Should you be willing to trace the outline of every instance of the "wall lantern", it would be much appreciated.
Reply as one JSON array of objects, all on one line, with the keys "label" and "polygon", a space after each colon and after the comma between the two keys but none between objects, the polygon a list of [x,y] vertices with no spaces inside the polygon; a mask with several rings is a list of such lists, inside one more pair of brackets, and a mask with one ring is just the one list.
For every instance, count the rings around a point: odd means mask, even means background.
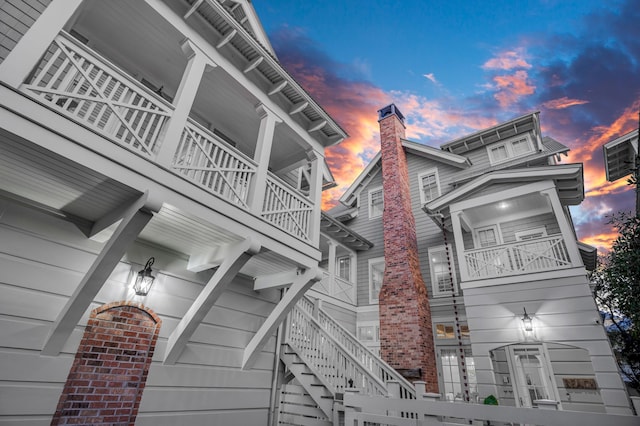
[{"label": "wall lantern", "polygon": [[154,263],[155,259],[152,256],[146,263],[144,269],[139,271],[137,274],[133,288],[136,294],[136,295],[145,296],[147,295],[155,279],[155,277],[151,274],[152,270],[151,267]]},{"label": "wall lantern", "polygon": [[526,308],[522,308],[524,309],[524,315],[522,318],[523,326],[525,331],[529,332],[533,330],[533,326],[532,319],[527,313]]}]

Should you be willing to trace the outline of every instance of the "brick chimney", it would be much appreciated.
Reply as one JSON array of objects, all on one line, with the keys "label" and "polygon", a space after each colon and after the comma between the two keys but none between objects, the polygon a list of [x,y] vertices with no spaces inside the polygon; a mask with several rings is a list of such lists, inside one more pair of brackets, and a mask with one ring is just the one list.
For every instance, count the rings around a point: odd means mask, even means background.
[{"label": "brick chimney", "polygon": [[421,274],[418,254],[415,221],[412,211],[406,155],[401,142],[405,137],[404,117],[393,103],[378,111],[381,143],[384,202],[383,220],[385,267],[383,282],[379,297],[381,356],[384,360],[411,381],[422,380],[427,383],[427,392],[438,392],[438,383],[430,309],[426,288]]}]

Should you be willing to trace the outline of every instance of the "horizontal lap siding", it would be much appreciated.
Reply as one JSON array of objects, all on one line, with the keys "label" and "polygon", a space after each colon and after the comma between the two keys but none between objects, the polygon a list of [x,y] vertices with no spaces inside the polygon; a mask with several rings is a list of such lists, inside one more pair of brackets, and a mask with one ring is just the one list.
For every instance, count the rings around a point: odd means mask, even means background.
[{"label": "horizontal lap siding", "polygon": [[[520,343],[559,342],[564,344],[547,343],[549,356],[563,409],[575,409],[589,411],[604,411],[601,394],[615,395],[607,401],[612,406],[625,404],[614,360],[607,350],[608,345],[603,328],[597,321],[599,317],[585,276],[576,269],[576,276],[470,289],[465,290],[465,302],[475,357],[487,357],[490,350],[507,345]],[[481,386],[481,392],[490,391],[494,378],[490,369],[492,363],[497,372],[498,398],[502,398],[506,404],[512,403],[511,386],[502,382],[502,375],[507,373],[506,364],[501,367],[496,352],[493,360],[484,359],[477,362],[479,383],[488,387]],[[598,390],[570,390],[565,388],[562,379],[566,378],[595,378],[598,383]],[[524,304],[534,320],[534,336],[526,338],[520,325]]]},{"label": "horizontal lap siding", "polygon": [[[86,239],[72,224],[11,204],[0,202],[0,291],[3,296],[0,300],[0,424],[49,424],[84,330],[90,310],[109,302],[126,299],[131,265],[120,262],[64,346],[61,355],[53,357],[41,357],[40,351],[55,319],[101,248],[102,244]],[[161,317],[162,325],[136,424],[170,425],[181,424],[261,424],[267,419],[275,349],[275,337],[270,339],[251,370],[241,370],[244,348],[272,310],[278,299],[278,293],[274,291],[255,293],[249,280],[236,279],[206,316],[202,324],[198,327],[175,366],[162,366],[168,338],[201,290],[211,273],[192,274],[186,271],[187,259],[136,243],[133,251],[153,254],[156,258],[156,265],[171,262],[177,273],[157,273],[156,283],[143,303]]]},{"label": "horizontal lap siding", "polygon": [[0,63],[5,59],[8,54],[49,4],[52,0],[0,0]]},{"label": "horizontal lap siding", "polygon": [[561,232],[555,216],[552,212],[546,214],[542,214],[534,216],[501,223],[500,226],[501,233],[504,244],[516,241],[515,233],[528,230],[542,228],[546,230],[547,235],[559,234]]}]

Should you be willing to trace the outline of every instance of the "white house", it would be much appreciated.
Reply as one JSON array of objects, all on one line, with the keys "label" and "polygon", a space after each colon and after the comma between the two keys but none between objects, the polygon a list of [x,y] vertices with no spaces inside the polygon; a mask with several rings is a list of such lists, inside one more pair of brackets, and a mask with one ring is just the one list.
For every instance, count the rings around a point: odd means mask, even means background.
[{"label": "white house", "polygon": [[[11,0],[0,3],[0,412],[0,425],[80,424],[207,425],[339,424],[345,410],[342,397],[357,389],[369,395],[419,397],[412,384],[368,349],[379,345],[378,292],[384,267],[380,161],[377,157],[343,198],[343,208],[331,216],[320,212],[321,190],[334,184],[324,159],[324,148],[343,140],[347,135],[280,65],[249,0]],[[541,398],[555,400],[565,409],[628,413],[628,403],[588,289],[584,261],[594,253],[576,241],[566,206],[582,201],[581,165],[556,165],[550,160],[567,149],[551,139],[541,138],[535,113],[435,149],[404,140],[419,254],[433,321],[434,338],[421,340],[435,348],[438,366],[429,370],[444,399],[469,399],[494,393],[503,404],[526,406]],[[533,320],[530,334],[521,330],[523,307]],[[416,371],[398,366],[408,378]]]},{"label": "white house", "polygon": [[[580,204],[584,197],[582,164],[559,164],[559,157],[569,151],[567,147],[541,134],[538,113],[531,113],[444,144],[437,149],[407,140],[402,132],[394,141],[404,151],[421,271],[428,293],[438,370],[439,391],[446,400],[477,400],[493,394],[503,406],[537,407],[537,400],[554,400],[558,409],[629,414],[629,402],[589,287],[587,271],[595,266],[595,249],[577,241],[568,206]],[[394,165],[384,166],[384,149],[371,162],[341,198],[341,205],[328,212],[358,234],[372,242],[374,247],[357,255],[357,325],[360,338],[376,351],[385,337],[378,332],[385,327],[379,316],[378,296],[384,275],[387,242],[383,227],[386,174]],[[394,104],[379,111],[383,145],[389,120],[403,128],[403,117]]]}]

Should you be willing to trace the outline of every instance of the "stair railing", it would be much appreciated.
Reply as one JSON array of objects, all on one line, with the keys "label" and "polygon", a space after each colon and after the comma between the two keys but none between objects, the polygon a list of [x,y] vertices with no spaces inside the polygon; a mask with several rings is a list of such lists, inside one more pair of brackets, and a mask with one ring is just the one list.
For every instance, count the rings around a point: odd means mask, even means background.
[{"label": "stair railing", "polygon": [[[386,382],[391,381],[397,381],[400,385],[400,399],[415,399],[415,390],[413,385],[365,346],[354,336],[322,309],[317,307],[309,298],[303,297],[292,310],[288,330],[289,343],[304,353],[305,361],[310,361],[316,370],[324,375],[336,376],[334,381],[332,377],[327,377],[328,381],[336,386],[336,391],[340,392],[349,387],[363,388],[365,393],[372,395],[387,395]],[[335,362],[335,366],[330,365]]]}]

